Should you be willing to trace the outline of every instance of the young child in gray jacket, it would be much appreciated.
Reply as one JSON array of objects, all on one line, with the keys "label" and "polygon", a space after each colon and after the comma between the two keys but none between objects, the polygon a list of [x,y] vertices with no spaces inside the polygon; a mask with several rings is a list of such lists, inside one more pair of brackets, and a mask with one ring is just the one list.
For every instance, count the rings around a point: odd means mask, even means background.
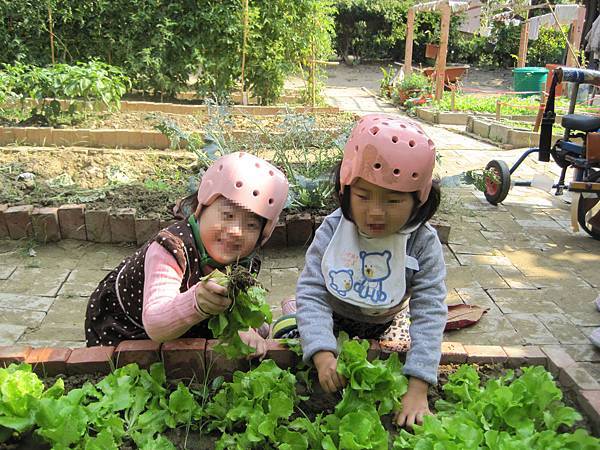
[{"label": "young child in gray jacket", "polygon": [[412,427],[414,423],[421,424],[424,414],[430,414],[427,397],[428,385],[437,383],[437,371],[440,359],[442,337],[447,317],[445,278],[446,272],[441,244],[434,229],[427,222],[437,210],[440,200],[439,184],[433,178],[435,159],[435,146],[417,123],[409,119],[385,114],[372,114],[362,118],[354,128],[344,150],[343,159],[336,172],[336,189],[341,207],[328,216],[318,230],[306,256],[306,264],[298,282],[296,294],[296,318],[305,360],[314,362],[320,383],[325,391],[334,392],[344,387],[346,382],[336,370],[337,356],[336,335],[340,330],[361,338],[380,338],[384,335],[395,339],[404,338],[409,348],[403,372],[409,377],[409,389],[395,418],[397,425]]}]

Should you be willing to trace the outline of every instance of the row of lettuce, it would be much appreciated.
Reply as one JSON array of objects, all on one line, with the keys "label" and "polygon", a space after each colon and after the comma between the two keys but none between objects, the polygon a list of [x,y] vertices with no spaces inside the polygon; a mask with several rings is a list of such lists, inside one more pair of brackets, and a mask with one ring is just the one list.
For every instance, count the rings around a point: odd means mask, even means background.
[{"label": "row of lettuce", "polygon": [[349,380],[337,406],[325,412],[310,399],[312,379],[309,368],[299,368],[294,372],[280,368],[271,360],[266,360],[253,370],[234,373],[232,382],[224,382],[222,377],[211,378],[209,373],[202,384],[168,383],[163,365],[158,362],[145,371],[133,364],[118,369],[95,384],[87,381],[82,387],[65,392],[63,379],[59,379],[48,389],[27,364],[13,365],[0,370],[0,442],[17,442],[31,432],[57,449],[117,449],[125,443],[143,449],[175,449],[175,445],[169,438],[177,428],[186,439],[203,439],[218,449],[407,449],[557,449],[590,450],[599,448],[600,441],[579,428],[572,432],[573,425],[582,418],[580,414],[563,403],[561,392],[544,367],[523,368],[519,377],[510,369],[504,375],[483,384],[476,369],[468,365],[460,366],[443,387],[445,399],[436,401],[437,415],[424,417],[423,426],[416,426],[413,433],[384,426],[392,412],[400,407],[407,385],[397,353],[384,360],[367,361],[368,341],[343,340],[337,370]]}]

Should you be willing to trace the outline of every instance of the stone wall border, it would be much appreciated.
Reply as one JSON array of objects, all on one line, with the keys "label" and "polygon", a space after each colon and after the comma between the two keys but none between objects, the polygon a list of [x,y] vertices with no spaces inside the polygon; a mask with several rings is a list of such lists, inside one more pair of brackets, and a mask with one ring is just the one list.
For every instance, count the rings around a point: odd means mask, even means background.
[{"label": "stone wall border", "polygon": [[[145,367],[157,361],[164,362],[167,375],[172,378],[196,377],[198,382],[204,380],[207,367],[212,367],[210,377],[222,375],[229,378],[235,370],[249,370],[248,360],[225,360],[212,349],[217,341],[202,339],[179,339],[162,344],[147,340],[120,342],[117,347],[61,348],[32,348],[28,346],[0,346],[0,367],[5,367],[13,363],[26,362],[32,365],[35,372],[44,376],[102,373],[106,374],[115,368],[134,361]],[[572,359],[562,348],[531,346],[510,346],[466,345],[456,342],[443,342],[441,364],[460,363],[484,364],[489,363],[502,363],[510,367],[540,365],[548,369],[564,388],[575,394],[577,406],[586,415],[595,434],[600,436],[600,384],[579,364]],[[268,358],[273,359],[281,368],[294,367],[299,358],[279,340],[268,340]],[[368,357],[372,359],[379,357],[384,358],[401,347],[400,343],[371,341]],[[400,352],[402,361],[406,353]]]},{"label": "stone wall border", "polygon": [[[81,204],[77,205],[68,204],[57,207],[37,208],[32,205],[13,206],[0,204],[0,238],[5,237],[16,240],[30,237],[41,243],[53,242],[68,238],[101,243],[135,243],[140,247],[160,230],[175,220],[138,217],[135,210],[130,208],[108,209],[93,209]],[[314,233],[323,221],[324,216],[306,212],[298,213],[282,213],[271,238],[266,244],[265,248],[278,248],[298,246],[307,246],[312,240]],[[449,224],[433,221],[429,223],[435,228],[442,243],[447,244],[451,228]],[[6,228],[1,227],[6,223]]]}]

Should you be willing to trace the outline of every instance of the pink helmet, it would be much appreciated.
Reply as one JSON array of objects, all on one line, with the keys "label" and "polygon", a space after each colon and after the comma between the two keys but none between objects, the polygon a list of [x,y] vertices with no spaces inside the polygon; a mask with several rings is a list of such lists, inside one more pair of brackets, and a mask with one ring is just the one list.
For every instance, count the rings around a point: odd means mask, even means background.
[{"label": "pink helmet", "polygon": [[343,159],[340,172],[340,182],[342,190],[346,186],[350,186],[358,177],[381,187],[402,192],[419,192],[419,200],[422,205],[427,199],[431,190],[433,169],[435,164],[435,145],[424,132],[419,124],[407,118],[379,113],[364,116],[354,128],[345,146]]},{"label": "pink helmet", "polygon": [[198,191],[198,198],[199,208],[209,205],[220,195],[235,202],[267,220],[262,235],[261,246],[267,241],[272,233],[287,199],[288,189],[288,182],[284,174],[274,166],[266,161],[255,156],[244,152],[236,152],[221,157],[210,166],[202,177]]}]

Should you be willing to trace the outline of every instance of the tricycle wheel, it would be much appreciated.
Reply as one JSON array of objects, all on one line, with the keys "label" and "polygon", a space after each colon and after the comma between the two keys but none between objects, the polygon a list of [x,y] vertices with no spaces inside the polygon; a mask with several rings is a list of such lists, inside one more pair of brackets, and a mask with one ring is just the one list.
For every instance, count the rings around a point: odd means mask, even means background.
[{"label": "tricycle wheel", "polygon": [[487,165],[484,173],[485,179],[485,189],[484,194],[489,203],[496,205],[504,200],[508,194],[510,187],[510,170],[504,161],[496,160],[492,160]]},{"label": "tricycle wheel", "polygon": [[[594,239],[600,240],[600,194],[595,192],[585,192],[581,194],[578,206],[577,216],[579,225]],[[600,171],[596,171],[584,181],[592,182],[596,182],[600,181]]]}]

